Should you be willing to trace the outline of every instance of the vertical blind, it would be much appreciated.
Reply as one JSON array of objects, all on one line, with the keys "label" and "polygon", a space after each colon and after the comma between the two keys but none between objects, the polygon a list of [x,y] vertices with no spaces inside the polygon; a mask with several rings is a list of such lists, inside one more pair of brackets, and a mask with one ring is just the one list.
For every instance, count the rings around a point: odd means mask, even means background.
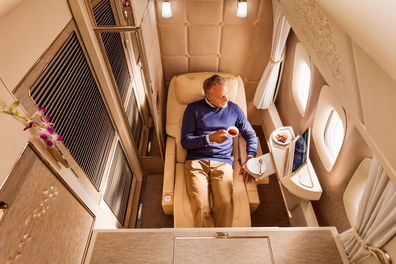
[{"label": "vertical blind", "polygon": [[[131,80],[120,33],[101,33],[100,36],[102,40],[111,69],[114,78],[122,101],[127,106],[126,113],[128,120],[137,148],[139,147],[139,143],[142,130],[142,123],[137,102],[133,90],[130,95],[127,103],[128,88],[130,87]],[[103,26],[116,25],[116,23],[110,2],[109,0],[103,0],[93,8],[93,12],[97,25]]]},{"label": "vertical blind", "polygon": [[104,196],[104,200],[108,205],[121,224],[124,225],[125,218],[127,207],[133,176],[131,169],[129,166],[125,155],[120,144],[118,142],[115,152],[112,164],[110,170],[109,176]]},{"label": "vertical blind", "polygon": [[[112,73],[114,77],[121,98],[124,104],[125,103],[127,95],[131,80],[123,47],[123,43],[121,38],[120,33],[107,32],[109,33],[101,33],[100,35],[103,42],[107,57],[111,67]],[[101,26],[108,25],[116,25],[115,19],[112,10],[111,5],[109,0],[103,0],[93,8],[93,12],[97,25]]]},{"label": "vertical blind", "polygon": [[44,106],[51,115],[51,121],[55,123],[54,129],[64,138],[63,142],[96,188],[99,189],[101,183],[113,140],[115,135],[115,131],[102,98],[100,92],[82,48],[75,32],[73,32],[68,38],[60,49],[31,88],[30,93],[36,104],[40,107]]}]

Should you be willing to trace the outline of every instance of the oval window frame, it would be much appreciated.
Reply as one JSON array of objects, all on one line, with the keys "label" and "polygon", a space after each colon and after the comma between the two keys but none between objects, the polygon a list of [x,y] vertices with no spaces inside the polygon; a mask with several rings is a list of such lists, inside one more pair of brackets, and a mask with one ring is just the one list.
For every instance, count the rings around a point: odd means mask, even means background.
[{"label": "oval window frame", "polygon": [[336,95],[328,85],[324,85],[320,93],[319,97],[313,125],[312,135],[315,145],[317,151],[321,161],[326,171],[330,172],[337,160],[340,152],[339,151],[335,159],[331,158],[331,155],[328,150],[324,139],[324,135],[325,131],[328,121],[330,115],[333,109],[337,112],[342,122],[344,130],[344,136],[341,148],[345,141],[345,137],[347,129],[346,114]]},{"label": "oval window frame", "polygon": [[[295,52],[293,69],[292,84],[292,92],[295,104],[301,116],[304,117],[306,108],[308,102],[311,86],[311,61],[309,56],[302,44],[298,42],[295,48]],[[307,69],[309,74],[307,77]]]}]

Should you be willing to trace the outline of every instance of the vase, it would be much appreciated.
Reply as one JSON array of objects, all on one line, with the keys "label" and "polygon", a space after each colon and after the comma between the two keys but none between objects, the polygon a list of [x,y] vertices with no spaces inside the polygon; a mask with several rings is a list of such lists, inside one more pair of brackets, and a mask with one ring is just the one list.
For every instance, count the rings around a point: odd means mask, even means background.
[{"label": "vase", "polygon": [[47,148],[48,150],[55,159],[65,167],[68,168],[70,167],[66,159],[61,152],[58,147],[54,146],[48,146],[47,144]]}]

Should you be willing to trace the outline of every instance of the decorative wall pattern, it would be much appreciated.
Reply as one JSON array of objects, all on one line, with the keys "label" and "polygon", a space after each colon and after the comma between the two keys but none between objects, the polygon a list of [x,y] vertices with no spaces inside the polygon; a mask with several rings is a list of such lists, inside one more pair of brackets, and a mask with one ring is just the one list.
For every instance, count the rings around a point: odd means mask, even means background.
[{"label": "decorative wall pattern", "polygon": [[94,220],[94,216],[89,212],[82,205],[37,155],[29,144],[17,163],[15,168],[0,191],[0,199],[6,201],[10,206],[3,219],[0,223],[0,263],[82,263],[87,243]]},{"label": "decorative wall pattern", "polygon": [[336,48],[332,36],[332,32],[327,19],[320,7],[314,0],[293,0],[294,4],[294,9],[301,27],[302,32],[315,52],[318,57],[322,62],[331,72],[333,76],[337,81],[337,82],[345,84],[345,74],[342,68]]}]

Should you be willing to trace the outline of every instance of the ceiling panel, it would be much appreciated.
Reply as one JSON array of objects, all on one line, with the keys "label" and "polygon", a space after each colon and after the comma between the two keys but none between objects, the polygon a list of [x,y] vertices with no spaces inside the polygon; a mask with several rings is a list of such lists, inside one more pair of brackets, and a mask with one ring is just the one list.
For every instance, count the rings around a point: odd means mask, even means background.
[{"label": "ceiling panel", "polygon": [[206,72],[204,71],[216,72],[218,68],[218,58],[219,57],[211,55],[213,56],[192,56],[189,58],[190,66],[190,72]]},{"label": "ceiling panel", "polygon": [[188,22],[193,25],[218,25],[222,18],[222,13],[223,1],[194,1],[192,2],[186,2],[186,17]]},{"label": "ceiling panel", "polygon": [[189,26],[188,31],[188,51],[190,55],[216,55],[219,51],[220,36],[220,32],[221,28],[218,26]]},{"label": "ceiling panel", "polygon": [[159,27],[161,43],[162,53],[163,56],[184,56],[187,52],[187,35],[186,28],[182,25],[160,25]]}]

